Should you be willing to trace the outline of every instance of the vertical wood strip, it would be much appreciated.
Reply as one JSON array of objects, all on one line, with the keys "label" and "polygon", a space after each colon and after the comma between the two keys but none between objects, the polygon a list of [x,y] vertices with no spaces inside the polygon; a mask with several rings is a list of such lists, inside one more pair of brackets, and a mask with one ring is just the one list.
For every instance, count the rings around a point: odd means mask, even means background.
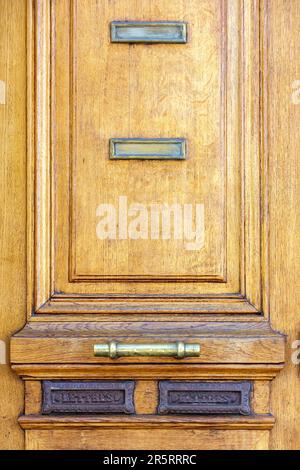
[{"label": "vertical wood strip", "polygon": [[253,411],[258,414],[266,414],[270,413],[270,381],[263,380],[261,381],[259,380],[254,382],[253,399],[252,405],[253,407]]},{"label": "vertical wood strip", "polygon": [[41,410],[42,390],[40,381],[28,380],[25,383],[25,413],[28,414],[39,414]]},{"label": "vertical wood strip", "polygon": [[243,0],[243,29],[242,72],[243,94],[242,98],[243,114],[243,127],[242,131],[244,170],[243,187],[245,210],[244,208],[245,224],[244,240],[245,246],[244,256],[245,270],[245,293],[250,302],[259,310],[261,309],[261,228],[260,185],[260,151],[260,56],[259,52],[260,40],[259,15],[259,0]]},{"label": "vertical wood strip", "polygon": [[51,261],[51,223],[50,219],[51,207],[51,193],[50,189],[51,179],[51,169],[50,162],[51,158],[50,143],[50,76],[51,62],[50,58],[51,30],[51,23],[50,19],[51,11],[50,1],[36,0],[35,6],[36,44],[35,67],[36,80],[35,85],[36,94],[35,99],[35,160],[36,164],[35,171],[35,237],[36,257],[35,261],[36,283],[36,306],[40,306],[47,301],[51,293],[50,273]]},{"label": "vertical wood strip", "polygon": [[272,326],[288,335],[286,354],[287,363],[283,371],[272,384],[271,401],[271,408],[277,420],[271,434],[271,441],[270,445],[272,449],[298,450],[300,446],[300,405],[299,344],[295,343],[300,339],[300,292],[299,285],[300,263],[300,219],[299,215],[300,197],[300,162],[299,153],[300,131],[300,42],[299,38],[300,6],[299,0],[265,0],[269,9],[269,45],[268,58],[270,66],[268,80],[269,92],[268,103],[270,182],[269,188],[270,196],[270,305]]},{"label": "vertical wood strip", "polygon": [[0,191],[1,204],[0,213],[1,218],[0,235],[0,339],[6,352],[0,360],[0,449],[13,450],[24,449],[24,435],[17,422],[18,415],[23,412],[24,396],[23,384],[11,370],[9,363],[9,341],[12,334],[24,325],[26,306],[26,153],[26,1],[1,0],[0,27],[0,80],[5,81],[5,103],[0,104]]},{"label": "vertical wood strip", "polygon": [[136,383],[134,400],[135,406],[135,410],[137,414],[157,414],[158,398],[158,385],[156,381],[141,380]]}]

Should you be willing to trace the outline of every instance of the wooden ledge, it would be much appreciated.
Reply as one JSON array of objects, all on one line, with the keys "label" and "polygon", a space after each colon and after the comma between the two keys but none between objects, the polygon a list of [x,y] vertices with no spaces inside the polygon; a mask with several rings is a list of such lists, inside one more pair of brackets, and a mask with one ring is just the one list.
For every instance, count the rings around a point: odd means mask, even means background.
[{"label": "wooden ledge", "polygon": [[111,380],[126,380],[130,379],[135,380],[174,380],[243,380],[273,380],[285,365],[283,364],[251,364],[247,365],[237,364],[144,364],[107,364],[99,366],[95,364],[16,364],[12,366],[13,370],[21,377],[25,380],[67,379]]},{"label": "wooden ledge", "polygon": [[[153,363],[175,364],[179,366],[183,364],[201,364],[205,363],[216,364],[282,364],[284,360],[285,337],[279,333],[273,331],[267,321],[255,322],[193,322],[187,323],[173,322],[46,322],[30,322],[21,331],[12,337],[11,344],[11,361],[13,365],[22,364],[100,364]],[[189,342],[198,342],[201,346],[201,353],[199,357],[182,359],[151,357],[125,357],[117,359],[94,357],[93,348],[95,343],[107,342],[112,340],[132,343],[155,342],[169,342],[179,340]]]},{"label": "wooden ledge", "polygon": [[214,429],[218,430],[235,429],[251,429],[268,430],[273,427],[275,420],[272,415],[232,416],[197,416],[159,416],[153,415],[123,416],[70,416],[66,417],[57,415],[53,416],[31,415],[24,415],[19,418],[19,423],[22,428],[27,430],[38,429],[63,429],[78,428],[83,429],[106,428],[139,429],[188,429]]}]

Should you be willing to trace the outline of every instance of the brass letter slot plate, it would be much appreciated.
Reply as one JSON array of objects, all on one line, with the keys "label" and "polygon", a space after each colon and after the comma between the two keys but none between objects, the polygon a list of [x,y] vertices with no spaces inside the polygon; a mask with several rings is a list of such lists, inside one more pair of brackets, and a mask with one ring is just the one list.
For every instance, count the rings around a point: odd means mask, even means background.
[{"label": "brass letter slot plate", "polygon": [[167,343],[119,343],[115,341],[110,341],[112,342],[98,344],[94,345],[94,355],[97,357],[109,357],[112,359],[116,359],[119,357],[174,357],[178,359],[182,359],[186,357],[198,357],[200,354],[200,344],[196,343],[186,343],[182,341]]},{"label": "brass letter slot plate", "polygon": [[187,27],[186,23],[182,22],[163,21],[159,22],[149,22],[113,21],[111,24],[111,42],[124,43],[174,43],[181,44],[187,42]]},{"label": "brass letter slot plate", "polygon": [[166,138],[154,139],[145,139],[137,138],[133,139],[129,138],[114,138],[110,140],[110,159],[117,160],[139,159],[148,160],[185,160],[186,156],[186,144],[185,139],[178,138],[170,139]]},{"label": "brass letter slot plate", "polygon": [[132,414],[135,412],[133,403],[134,381],[116,381],[112,382],[104,381],[96,381],[92,382],[84,381],[43,381],[43,395],[42,414],[61,413],[95,413],[119,413]]},{"label": "brass letter slot plate", "polygon": [[251,414],[250,400],[252,387],[251,382],[242,381],[238,382],[189,382],[159,381],[159,388],[160,392],[158,414],[180,414],[184,413],[191,414],[206,414],[210,415],[223,414],[234,414],[247,415]]}]

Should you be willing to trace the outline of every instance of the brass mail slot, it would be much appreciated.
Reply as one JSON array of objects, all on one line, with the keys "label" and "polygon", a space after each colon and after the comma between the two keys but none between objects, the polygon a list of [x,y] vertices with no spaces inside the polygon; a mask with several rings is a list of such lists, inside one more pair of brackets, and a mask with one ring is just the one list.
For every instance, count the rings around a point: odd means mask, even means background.
[{"label": "brass mail slot", "polygon": [[149,22],[113,21],[111,24],[111,42],[124,43],[177,43],[181,44],[187,42],[187,27],[186,23],[182,22],[160,21],[162,22]]},{"label": "brass mail slot", "polygon": [[186,156],[186,144],[185,139],[178,138],[170,139],[166,138],[156,139],[144,139],[138,138],[134,139],[122,138],[114,138],[110,140],[110,159],[116,159],[120,160],[135,159],[164,160],[185,160]]}]

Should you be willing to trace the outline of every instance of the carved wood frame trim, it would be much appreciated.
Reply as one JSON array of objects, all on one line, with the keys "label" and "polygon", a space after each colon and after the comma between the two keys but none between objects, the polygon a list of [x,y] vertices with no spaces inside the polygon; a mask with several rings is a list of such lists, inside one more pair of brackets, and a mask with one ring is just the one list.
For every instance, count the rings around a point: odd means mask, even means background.
[{"label": "carved wood frame trim", "polygon": [[53,291],[53,259],[54,243],[52,233],[51,212],[53,204],[53,189],[51,185],[51,97],[53,84],[51,80],[51,30],[54,11],[50,1],[30,0],[28,4],[28,167],[27,243],[28,263],[28,317],[34,319],[31,315],[36,313],[43,314],[43,319],[51,320],[52,314],[68,314],[68,320],[79,314],[97,315],[98,320],[107,320],[112,313],[115,320],[127,320],[135,319],[136,312],[152,320],[157,319],[157,313],[163,321],[178,315],[177,320],[181,321],[198,320],[200,314],[226,315],[226,320],[236,320],[236,314],[259,321],[269,316],[268,269],[268,193],[267,189],[268,171],[266,118],[264,111],[267,105],[266,59],[267,35],[267,4],[258,0],[239,0],[242,18],[242,105],[243,113],[242,152],[244,165],[243,169],[242,190],[245,211],[243,223],[242,252],[241,288],[239,293],[212,296],[198,295],[105,295],[101,296],[60,294]]},{"label": "carved wood frame trim", "polygon": [[228,73],[227,68],[228,44],[228,7],[227,0],[219,0],[219,6],[221,21],[220,47],[221,55],[221,66],[223,78],[220,91],[220,127],[221,143],[222,165],[224,169],[224,197],[222,203],[224,207],[224,213],[223,224],[220,229],[223,234],[222,259],[222,268],[219,273],[211,274],[187,275],[178,274],[174,275],[126,275],[99,275],[77,272],[76,261],[76,231],[75,216],[76,212],[75,208],[74,185],[74,170],[76,159],[77,149],[76,111],[77,107],[76,100],[78,95],[77,90],[77,33],[76,29],[77,15],[77,4],[74,0],[70,0],[70,15],[71,19],[70,30],[70,68],[71,72],[70,95],[70,112],[71,116],[70,121],[70,181],[69,196],[70,218],[69,249],[69,282],[102,282],[100,281],[129,282],[202,282],[227,283],[227,241],[226,237],[227,231],[227,151],[227,139],[226,135],[227,123],[227,77]]}]

